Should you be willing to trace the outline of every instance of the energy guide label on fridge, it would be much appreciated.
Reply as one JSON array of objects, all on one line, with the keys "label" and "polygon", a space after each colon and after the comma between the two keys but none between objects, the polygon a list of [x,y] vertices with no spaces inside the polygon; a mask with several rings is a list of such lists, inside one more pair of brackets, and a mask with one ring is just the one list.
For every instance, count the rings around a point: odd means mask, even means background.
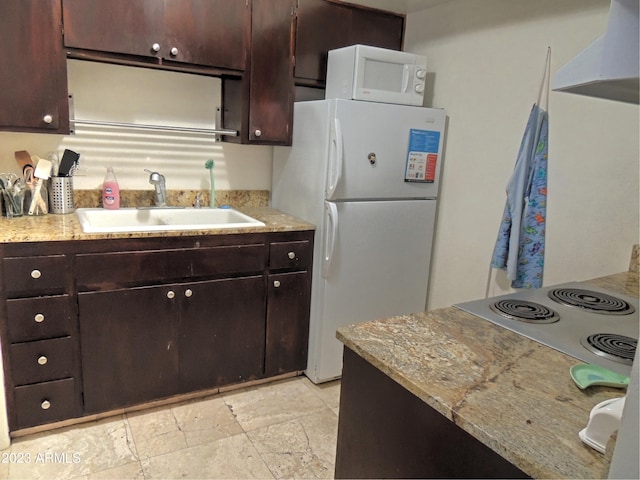
[{"label": "energy guide label on fridge", "polygon": [[438,161],[440,133],[441,132],[415,129],[410,129],[408,153],[405,174],[404,182],[415,182],[432,183],[435,181],[437,161]]}]

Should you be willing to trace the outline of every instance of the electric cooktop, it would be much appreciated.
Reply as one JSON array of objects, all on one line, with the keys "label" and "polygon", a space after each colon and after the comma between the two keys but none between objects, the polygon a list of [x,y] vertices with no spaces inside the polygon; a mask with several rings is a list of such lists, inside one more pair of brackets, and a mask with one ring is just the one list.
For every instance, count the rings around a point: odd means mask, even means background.
[{"label": "electric cooktop", "polygon": [[639,330],[639,303],[638,299],[579,282],[574,282],[538,289],[525,290],[510,294],[458,304],[454,306],[587,363],[597,364],[621,374],[629,376],[637,345]]}]

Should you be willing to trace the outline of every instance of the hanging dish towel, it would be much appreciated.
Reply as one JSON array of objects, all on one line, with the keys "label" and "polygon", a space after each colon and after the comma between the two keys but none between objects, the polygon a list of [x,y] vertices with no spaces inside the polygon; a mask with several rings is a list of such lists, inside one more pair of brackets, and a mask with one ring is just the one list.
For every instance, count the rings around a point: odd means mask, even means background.
[{"label": "hanging dish towel", "polygon": [[[492,267],[506,270],[507,276],[512,282],[512,288],[541,288],[543,280],[546,222],[548,142],[548,78],[550,62],[550,49],[549,49],[542,83],[538,100],[532,107],[522,140],[513,173],[507,185],[507,199],[491,262]],[[545,108],[539,107],[546,81],[547,86]]]}]

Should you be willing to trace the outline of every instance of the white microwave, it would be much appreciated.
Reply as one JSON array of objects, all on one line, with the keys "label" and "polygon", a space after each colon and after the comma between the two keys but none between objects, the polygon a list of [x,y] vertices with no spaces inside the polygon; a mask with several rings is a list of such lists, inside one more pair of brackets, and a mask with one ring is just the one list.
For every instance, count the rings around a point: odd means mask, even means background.
[{"label": "white microwave", "polygon": [[363,45],[354,45],[328,51],[327,73],[325,99],[339,98],[397,104],[422,106],[425,86],[426,68],[426,57],[410,53]]}]

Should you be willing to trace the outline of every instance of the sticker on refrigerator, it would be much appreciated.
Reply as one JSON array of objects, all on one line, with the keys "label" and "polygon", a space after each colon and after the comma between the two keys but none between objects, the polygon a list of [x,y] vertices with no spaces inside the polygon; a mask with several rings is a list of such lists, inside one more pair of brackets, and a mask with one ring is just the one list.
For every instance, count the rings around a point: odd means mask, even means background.
[{"label": "sticker on refrigerator", "polygon": [[414,129],[410,129],[410,135],[404,182],[413,182],[434,183],[439,151],[440,132]]}]

